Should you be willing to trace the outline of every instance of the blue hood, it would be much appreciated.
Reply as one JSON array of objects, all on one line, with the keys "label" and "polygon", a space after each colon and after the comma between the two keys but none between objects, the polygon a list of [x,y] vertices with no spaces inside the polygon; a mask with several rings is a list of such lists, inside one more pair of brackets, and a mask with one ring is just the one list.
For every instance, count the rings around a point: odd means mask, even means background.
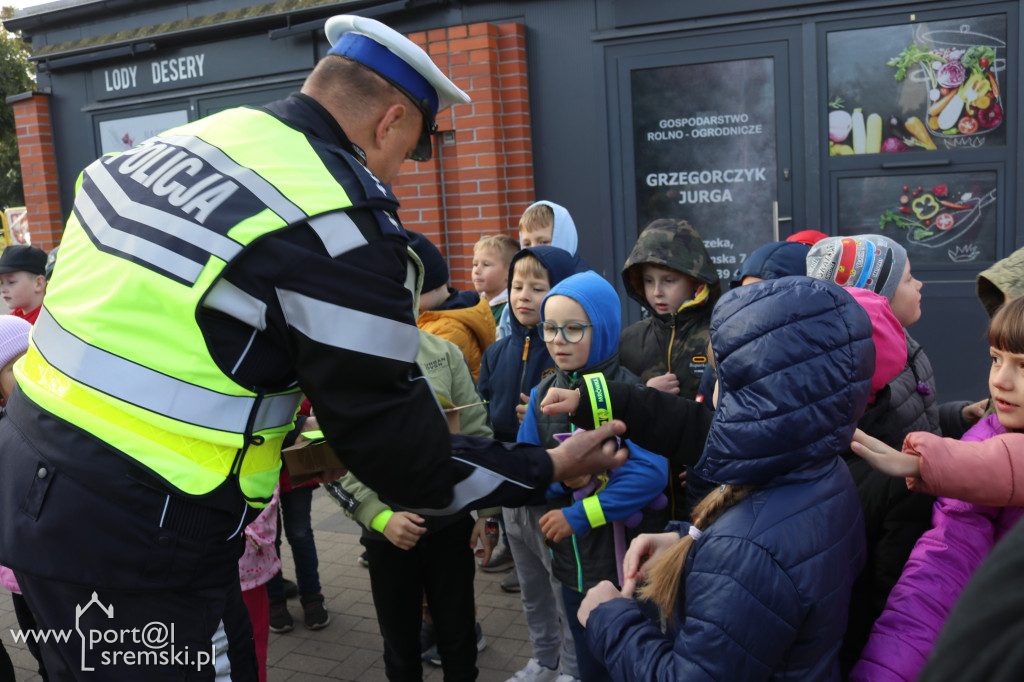
[{"label": "blue hood", "polygon": [[591,367],[607,359],[618,351],[618,341],[621,331],[621,306],[616,290],[602,277],[592,270],[574,275],[562,281],[551,289],[545,298],[541,311],[541,321],[545,321],[544,304],[552,295],[561,295],[569,297],[579,303],[587,314],[592,325],[592,341],[586,366]]},{"label": "blue hood", "polygon": [[754,250],[744,262],[739,272],[730,285],[734,288],[740,286],[743,279],[748,276],[753,276],[765,280],[776,279],[786,276],[806,275],[806,258],[810,248],[800,242],[791,242],[781,241],[766,244]]},{"label": "blue hood", "polygon": [[830,465],[846,451],[869,398],[874,361],[871,322],[863,308],[842,287],[807,277],[786,277],[737,288],[722,296],[712,315],[711,336],[720,385],[719,403],[697,471],[702,478],[718,483],[771,486],[813,478],[822,466]]},{"label": "blue hood", "polygon": [[[531,254],[538,259],[547,271],[549,283],[553,286],[575,273],[575,268],[572,255],[563,249],[545,245],[523,249],[516,253],[510,262],[508,280],[508,291],[511,291],[515,263],[526,254]],[[511,306],[505,306],[509,313],[509,320],[513,329],[523,330],[522,326],[511,312]]]}]

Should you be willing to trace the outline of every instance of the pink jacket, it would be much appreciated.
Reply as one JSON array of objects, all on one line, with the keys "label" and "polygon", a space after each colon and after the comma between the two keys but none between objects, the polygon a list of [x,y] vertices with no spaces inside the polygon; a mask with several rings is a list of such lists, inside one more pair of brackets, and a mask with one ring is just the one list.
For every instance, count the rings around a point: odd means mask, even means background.
[{"label": "pink jacket", "polygon": [[281,564],[275,546],[279,497],[279,490],[276,488],[272,500],[257,518],[245,528],[246,543],[244,554],[239,560],[239,577],[242,591],[250,590],[265,584],[277,573]]},{"label": "pink jacket", "polygon": [[958,441],[922,432],[908,434],[904,444],[904,452],[921,456],[921,478],[907,478],[907,486],[913,490],[965,500],[979,504],[1002,506],[1024,506],[1024,434],[1010,433],[998,435],[983,442]]},{"label": "pink jacket", "polygon": [[17,594],[21,594],[21,591],[18,585],[12,570],[4,566],[0,565],[0,584],[9,591]]},{"label": "pink jacket", "polygon": [[[918,540],[898,582],[889,595],[885,609],[874,625],[869,640],[848,679],[854,681],[911,681],[917,678],[954,604],[971,576],[993,547],[1024,515],[1022,507],[995,507],[969,503],[941,496],[935,503],[932,528]],[[994,415],[989,415],[964,435],[964,441],[988,440],[1006,432]],[[988,480],[978,470],[987,466],[977,464],[963,479]],[[931,452],[938,446],[947,445],[949,439],[933,438],[934,442],[926,444],[925,449]],[[955,449],[968,449],[966,444]]]}]

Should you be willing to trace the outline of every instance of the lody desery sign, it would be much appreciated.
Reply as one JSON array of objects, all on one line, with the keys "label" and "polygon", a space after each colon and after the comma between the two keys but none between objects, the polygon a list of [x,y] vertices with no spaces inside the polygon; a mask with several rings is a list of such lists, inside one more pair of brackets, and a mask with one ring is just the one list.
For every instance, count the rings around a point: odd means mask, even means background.
[{"label": "lody desery sign", "polygon": [[736,275],[749,252],[773,238],[773,203],[777,197],[777,156],[774,67],[771,57],[634,70],[631,74],[637,230],[658,218],[687,219],[700,234],[722,280],[727,281]]}]

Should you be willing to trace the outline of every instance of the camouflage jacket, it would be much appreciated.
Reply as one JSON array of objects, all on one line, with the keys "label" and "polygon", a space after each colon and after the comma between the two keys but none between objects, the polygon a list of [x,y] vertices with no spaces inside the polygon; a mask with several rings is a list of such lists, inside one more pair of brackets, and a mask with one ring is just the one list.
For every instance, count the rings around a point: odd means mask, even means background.
[{"label": "camouflage jacket", "polygon": [[[661,219],[653,222],[642,232],[622,270],[623,282],[628,295],[650,312],[651,316],[626,328],[620,336],[619,349],[621,364],[639,376],[643,382],[670,371],[678,377],[681,397],[693,398],[697,393],[701,377],[709,361],[707,356],[711,312],[720,295],[721,289],[717,274],[699,234],[685,221]],[[677,313],[666,315],[653,313],[645,298],[641,270],[644,264],[660,265],[678,271],[695,279],[703,285],[694,298],[683,303]]]}]

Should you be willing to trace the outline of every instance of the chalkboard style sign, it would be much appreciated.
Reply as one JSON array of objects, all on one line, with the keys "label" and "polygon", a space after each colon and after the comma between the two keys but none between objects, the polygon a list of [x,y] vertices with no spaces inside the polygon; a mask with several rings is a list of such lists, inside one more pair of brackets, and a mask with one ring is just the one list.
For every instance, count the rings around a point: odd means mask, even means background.
[{"label": "chalkboard style sign", "polygon": [[773,203],[777,197],[777,154],[774,67],[771,57],[634,70],[631,76],[637,218],[637,231],[658,217],[688,220],[702,236],[722,279],[731,279],[738,271],[744,258],[754,249],[773,239]]},{"label": "chalkboard style sign", "polygon": [[839,179],[839,230],[842,235],[878,233],[904,244],[913,263],[941,264],[995,261],[997,176],[995,172],[962,172],[958,173],[918,173],[911,175]]},{"label": "chalkboard style sign", "polygon": [[1008,81],[1006,54],[1006,15],[987,16],[833,32],[827,35],[828,85],[828,142],[831,155],[871,154],[929,150],[967,149],[1006,144],[1005,117],[1017,114],[1008,110],[1003,91]]}]

